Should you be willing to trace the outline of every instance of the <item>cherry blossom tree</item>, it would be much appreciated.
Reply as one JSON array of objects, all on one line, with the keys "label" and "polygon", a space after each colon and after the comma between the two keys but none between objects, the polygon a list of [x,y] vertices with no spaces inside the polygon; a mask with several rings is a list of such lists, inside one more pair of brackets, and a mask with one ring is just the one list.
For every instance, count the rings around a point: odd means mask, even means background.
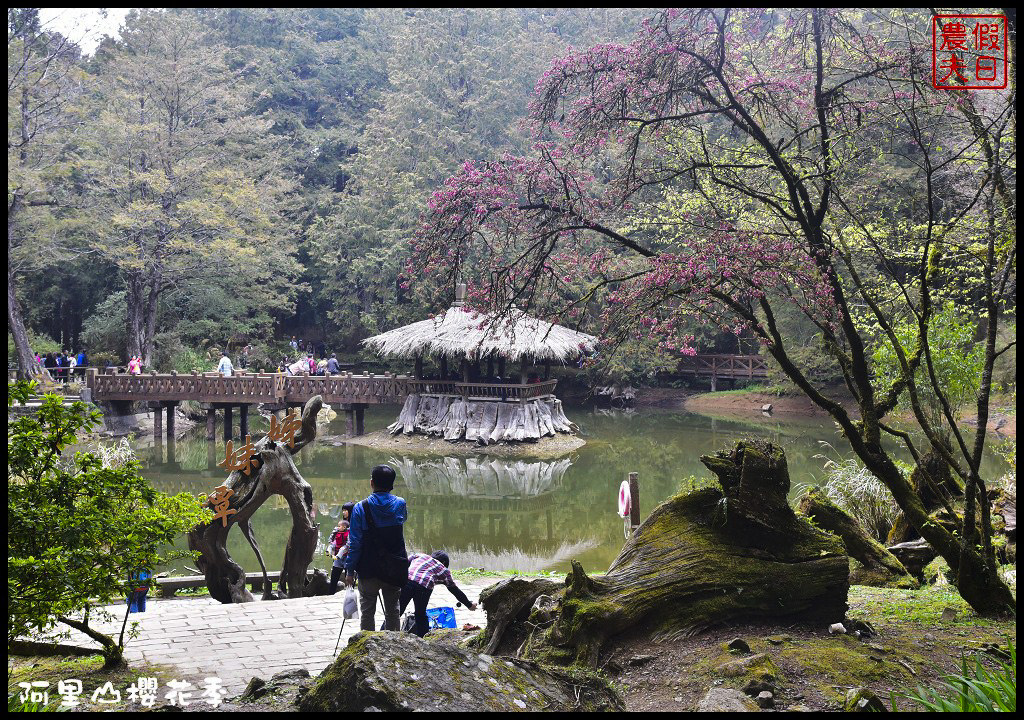
[{"label": "cherry blossom tree", "polygon": [[[813,402],[831,415],[863,464],[889,488],[911,526],[949,562],[962,596],[979,612],[1012,612],[1016,603],[997,573],[986,484],[981,471],[994,363],[1013,343],[997,347],[1001,319],[1014,299],[1015,281],[1014,85],[1003,91],[936,90],[931,87],[931,15],[906,11],[806,10],[670,10],[645,23],[632,43],[601,45],[557,59],[537,83],[529,117],[536,140],[533,155],[467,163],[430,197],[408,270],[448,295],[456,282],[469,282],[471,301],[499,314],[514,305],[581,323],[597,308],[603,336],[612,345],[629,337],[654,337],[666,348],[694,352],[687,330],[695,319],[756,337],[781,369]],[[936,315],[949,301],[973,312],[985,355],[977,402],[978,424],[972,436],[961,428],[936,368],[938,350],[929,342]],[[857,412],[850,412],[839,393],[813,380],[798,361],[778,322],[792,307],[816,327],[822,352],[835,357]],[[909,478],[882,441],[900,441],[917,464]],[[896,370],[876,374],[872,354],[884,346],[896,357]],[[902,400],[914,411],[913,433],[899,426],[890,416]],[[922,407],[924,396],[937,397],[943,410],[938,420]],[[946,511],[947,522],[936,522],[928,496]],[[963,515],[952,506],[964,493]]]}]

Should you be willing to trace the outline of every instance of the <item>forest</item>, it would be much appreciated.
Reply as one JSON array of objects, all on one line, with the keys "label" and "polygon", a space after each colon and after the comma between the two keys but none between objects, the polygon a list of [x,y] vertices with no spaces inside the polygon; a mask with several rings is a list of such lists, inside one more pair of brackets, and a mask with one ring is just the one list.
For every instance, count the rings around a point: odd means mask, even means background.
[{"label": "forest", "polygon": [[554,57],[571,47],[627,38],[646,14],[639,10],[546,10],[232,9],[133,10],[118,39],[106,38],[93,55],[83,55],[73,41],[41,27],[35,9],[9,11],[9,361],[16,364],[15,336],[22,326],[33,352],[86,349],[95,364],[122,364],[134,354],[159,371],[207,369],[209,351],[252,344],[254,356],[276,364],[269,347],[295,336],[341,353],[356,353],[359,339],[436,312],[422,294],[402,289],[402,275],[412,234],[431,191],[464,162],[506,152],[524,152],[531,141],[523,123],[532,86]]}]

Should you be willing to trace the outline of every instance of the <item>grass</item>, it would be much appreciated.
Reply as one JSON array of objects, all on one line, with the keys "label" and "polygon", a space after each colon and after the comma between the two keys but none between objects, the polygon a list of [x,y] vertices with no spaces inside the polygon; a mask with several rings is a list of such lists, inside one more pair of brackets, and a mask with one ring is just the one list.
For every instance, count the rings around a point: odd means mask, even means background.
[{"label": "grass", "polygon": [[[118,705],[103,706],[91,704],[91,697],[94,691],[109,682],[121,693],[122,699],[127,699],[126,688],[140,677],[157,677],[161,689],[171,679],[182,679],[182,673],[172,668],[141,663],[107,672],[102,671],[103,660],[100,655],[84,657],[8,656],[8,690],[9,710],[25,712],[62,711],[67,709],[60,706],[62,698],[57,691],[59,682],[74,679],[82,681],[82,692],[79,697],[80,709],[118,709]],[[50,684],[43,688],[48,694],[48,704],[20,702],[19,695],[25,690],[18,683],[46,682]]]}]

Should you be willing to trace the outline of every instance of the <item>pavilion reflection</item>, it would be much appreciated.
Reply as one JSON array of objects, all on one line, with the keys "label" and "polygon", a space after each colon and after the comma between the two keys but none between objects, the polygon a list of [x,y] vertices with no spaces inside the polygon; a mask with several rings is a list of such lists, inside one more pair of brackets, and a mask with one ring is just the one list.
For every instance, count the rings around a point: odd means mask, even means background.
[{"label": "pavilion reflection", "polygon": [[438,495],[448,497],[455,496],[471,498],[532,498],[554,490],[561,486],[566,472],[573,463],[567,458],[551,461],[531,461],[481,457],[460,458],[454,457],[416,459],[404,458],[391,458],[391,463],[407,487],[418,496]]}]

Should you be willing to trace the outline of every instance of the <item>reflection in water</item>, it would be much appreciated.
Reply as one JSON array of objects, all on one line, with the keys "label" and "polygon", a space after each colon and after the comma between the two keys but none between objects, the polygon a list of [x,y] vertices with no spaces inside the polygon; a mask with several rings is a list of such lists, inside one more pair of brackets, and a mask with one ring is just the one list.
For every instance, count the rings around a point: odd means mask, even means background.
[{"label": "reflection in water", "polygon": [[517,571],[524,574],[534,574],[571,561],[584,552],[593,549],[599,542],[595,539],[571,543],[563,543],[557,547],[551,555],[539,556],[530,554],[518,549],[496,552],[486,547],[471,546],[465,550],[457,552],[452,558],[453,563],[457,561],[460,567],[477,567],[492,571]]},{"label": "reflection in water", "polygon": [[[770,439],[785,448],[793,487],[822,481],[822,440],[852,456],[830,422],[761,420],[747,423],[673,412],[642,410],[632,413],[595,413],[571,408],[568,412],[588,444],[559,460],[509,460],[484,457],[399,456],[356,445],[336,445],[344,431],[344,420],[333,422],[317,440],[294,457],[302,474],[312,487],[322,543],[326,541],[340,514],[340,505],[367,497],[372,466],[393,463],[399,475],[394,492],[407,500],[409,513],[405,534],[410,551],[448,550],[454,568],[470,566],[490,569],[567,570],[573,558],[590,572],[604,572],[623,546],[622,523],[616,514],[618,486],[630,472],[639,472],[641,515],[646,516],[659,503],[678,492],[681,483],[691,476],[711,477],[698,456],[729,447],[743,436]],[[194,435],[178,440],[175,465],[150,464],[142,473],[162,492],[209,492],[227,477],[221,468],[207,469],[208,449],[203,426]],[[276,495],[253,517],[253,527],[270,566],[279,566],[291,527],[286,500]],[[228,551],[248,572],[260,569],[253,552],[239,532],[229,535]],[[366,413],[366,430],[381,429],[394,420],[395,406],[371,406]],[[989,454],[982,471],[1005,473],[1003,460]],[[329,556],[318,552],[314,565],[329,568]],[[254,419],[252,431],[254,438],[266,425]],[[216,457],[224,458],[224,441],[217,439]],[[188,561],[179,562],[174,571],[182,572]]]},{"label": "reflection in water", "polygon": [[458,458],[414,459],[404,457],[400,459],[391,458],[389,462],[414,494],[429,495],[505,498],[527,498],[551,491],[561,485],[563,476],[572,463],[568,458],[555,461],[532,461],[482,457],[470,458]]}]

